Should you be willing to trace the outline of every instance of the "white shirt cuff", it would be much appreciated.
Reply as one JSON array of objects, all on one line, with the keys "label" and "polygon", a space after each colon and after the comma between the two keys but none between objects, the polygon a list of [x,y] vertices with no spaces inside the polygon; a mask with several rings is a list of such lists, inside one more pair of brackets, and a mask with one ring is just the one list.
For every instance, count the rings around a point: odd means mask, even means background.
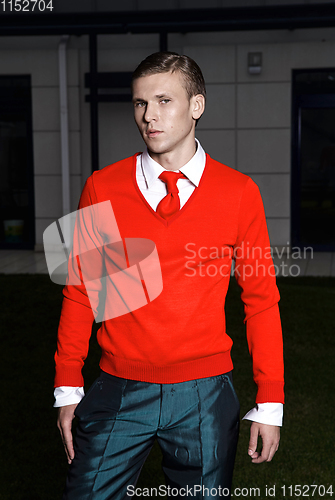
[{"label": "white shirt cuff", "polygon": [[55,388],[54,393],[55,400],[54,407],[60,407],[69,405],[74,404],[78,404],[84,396],[84,387],[79,387],[62,386]]},{"label": "white shirt cuff", "polygon": [[283,403],[261,403],[256,405],[256,407],[249,411],[243,418],[244,419],[253,421],[264,424],[271,425],[282,426],[283,414]]}]

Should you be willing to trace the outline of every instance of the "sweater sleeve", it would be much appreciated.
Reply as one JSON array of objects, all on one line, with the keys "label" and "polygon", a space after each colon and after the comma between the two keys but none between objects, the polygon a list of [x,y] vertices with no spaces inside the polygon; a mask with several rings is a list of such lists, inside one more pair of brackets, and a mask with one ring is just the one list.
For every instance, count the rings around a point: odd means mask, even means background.
[{"label": "sweater sleeve", "polygon": [[[80,266],[79,255],[85,251],[85,245],[89,239],[91,249],[93,243],[97,249],[102,248],[103,243],[102,239],[94,228],[94,220],[86,215],[85,220],[80,223],[78,217],[75,226],[72,249],[69,261],[67,283],[63,290],[63,300],[58,331],[57,346],[55,357],[56,372],[54,386],[83,386],[84,382],[81,371],[85,360],[87,356],[94,317],[91,305],[83,279],[82,271]],[[85,184],[79,203],[78,210],[97,203],[91,176]]]},{"label": "sweater sleeve", "polygon": [[248,346],[253,362],[253,376],[258,389],[255,403],[274,402],[284,403],[284,375],[282,331],[278,303],[280,297],[276,283],[275,273],[262,199],[257,186],[250,178],[246,184],[239,208],[239,215],[238,232],[234,249],[235,263],[235,277],[242,290],[241,296],[244,307]]}]

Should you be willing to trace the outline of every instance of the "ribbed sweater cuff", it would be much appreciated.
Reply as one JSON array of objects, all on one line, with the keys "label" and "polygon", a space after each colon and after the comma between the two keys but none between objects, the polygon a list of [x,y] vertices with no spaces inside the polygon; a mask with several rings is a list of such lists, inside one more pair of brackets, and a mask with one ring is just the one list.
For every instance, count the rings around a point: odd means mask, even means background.
[{"label": "ribbed sweater cuff", "polygon": [[284,403],[284,382],[280,381],[266,381],[264,382],[258,382],[258,390],[256,398],[256,403],[268,403],[273,402],[280,403]]},{"label": "ribbed sweater cuff", "polygon": [[54,387],[67,386],[76,387],[80,387],[84,386],[84,382],[83,377],[81,373],[81,368],[77,365],[65,365],[61,366],[56,366],[56,370],[54,383]]}]

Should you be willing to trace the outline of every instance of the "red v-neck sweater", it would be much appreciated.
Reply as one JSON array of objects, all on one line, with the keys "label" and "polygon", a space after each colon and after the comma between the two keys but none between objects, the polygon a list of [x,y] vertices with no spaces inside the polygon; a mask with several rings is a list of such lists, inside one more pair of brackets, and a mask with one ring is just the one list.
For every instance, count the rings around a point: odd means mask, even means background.
[{"label": "red v-neck sweater", "polygon": [[[138,188],[135,175],[136,155],[94,172],[87,181],[80,200],[79,209],[107,200],[111,203],[122,238],[148,238],[156,244],[162,273],[163,290],[157,298],[133,312],[102,322],[97,337],[102,350],[100,365],[102,370],[119,377],[155,383],[175,383],[222,374],[232,369],[231,355],[232,339],[226,334],[225,315],[225,299],[229,283],[232,258],[235,258],[235,276],[242,290],[248,344],[253,362],[254,379],[258,387],[256,402],[284,402],[282,337],[278,305],[279,295],[276,285],[263,206],[258,187],[249,177],[207,157],[205,169],[199,185],[181,210],[166,222],[151,209]],[[84,285],[66,285],[58,334],[55,386],[83,386],[81,370],[88,351],[93,315]],[[97,226],[92,236],[98,248],[103,245],[107,235]]]}]

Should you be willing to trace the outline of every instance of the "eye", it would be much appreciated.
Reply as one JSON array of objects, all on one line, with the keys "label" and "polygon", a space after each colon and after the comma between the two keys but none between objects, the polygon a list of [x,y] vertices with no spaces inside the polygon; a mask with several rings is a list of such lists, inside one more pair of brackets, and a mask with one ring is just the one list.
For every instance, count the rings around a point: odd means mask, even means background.
[{"label": "eye", "polygon": [[145,102],[141,101],[137,101],[139,102],[135,102],[134,105],[135,107],[140,108],[144,107],[145,106]]},{"label": "eye", "polygon": [[171,101],[171,99],[165,98],[167,99],[162,99],[160,102],[164,104],[165,104]]}]

